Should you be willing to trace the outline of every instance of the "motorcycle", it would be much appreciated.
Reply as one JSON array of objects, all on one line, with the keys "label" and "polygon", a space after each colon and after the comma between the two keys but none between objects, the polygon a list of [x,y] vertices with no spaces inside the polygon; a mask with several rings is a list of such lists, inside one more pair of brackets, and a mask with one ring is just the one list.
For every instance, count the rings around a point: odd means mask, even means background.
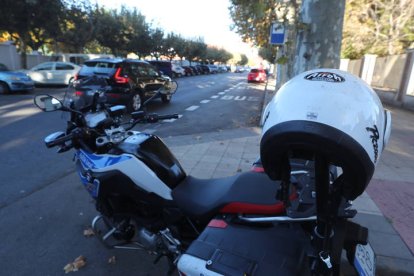
[{"label": "motorcycle", "polygon": [[[370,251],[367,229],[348,220],[356,215],[349,202],[338,196],[328,205],[339,212],[334,215],[319,207],[327,205],[317,195],[325,193],[320,187],[332,184],[338,178],[336,167],[324,164],[323,160],[289,159],[290,172],[280,181],[271,180],[264,172],[260,157],[249,172],[244,172],[228,177],[213,179],[199,179],[186,174],[181,165],[161,139],[157,136],[133,130],[137,124],[156,123],[165,119],[179,118],[177,114],[161,115],[139,111],[126,115],[125,106],[107,106],[105,99],[105,80],[96,78],[75,82],[62,101],[49,95],[37,95],[34,99],[35,105],[47,112],[60,110],[70,114],[66,130],[50,134],[44,140],[48,148],[57,147],[60,154],[74,148],[74,161],[80,180],[95,202],[96,210],[100,213],[92,220],[92,227],[99,240],[108,248],[143,250],[156,256],[156,262],[165,256],[169,261],[169,275],[177,269],[183,275],[339,275],[342,249],[346,249],[349,262],[361,266],[361,262],[373,261],[374,256],[359,258],[358,251]],[[322,226],[326,231],[320,231]]]}]

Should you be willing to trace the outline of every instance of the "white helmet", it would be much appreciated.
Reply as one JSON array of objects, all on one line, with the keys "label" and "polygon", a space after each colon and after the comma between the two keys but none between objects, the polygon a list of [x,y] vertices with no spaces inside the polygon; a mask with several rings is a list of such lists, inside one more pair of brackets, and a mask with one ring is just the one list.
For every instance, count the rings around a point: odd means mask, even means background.
[{"label": "white helmet", "polygon": [[349,73],[334,69],[318,69],[305,72],[296,76],[280,88],[265,110],[263,122],[263,134],[260,146],[260,154],[265,172],[274,180],[280,180],[284,157],[312,160],[315,155],[321,154],[327,159],[329,163],[342,168],[344,183],[342,194],[346,199],[354,199],[362,193],[371,179],[380,156],[389,139],[391,128],[391,113],[384,109],[377,95],[367,84],[357,77]]}]

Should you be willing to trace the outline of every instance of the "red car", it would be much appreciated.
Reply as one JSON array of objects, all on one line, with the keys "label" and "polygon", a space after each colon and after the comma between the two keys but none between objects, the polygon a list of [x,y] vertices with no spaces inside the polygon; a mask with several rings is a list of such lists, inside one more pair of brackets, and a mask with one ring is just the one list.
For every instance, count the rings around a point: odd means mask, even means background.
[{"label": "red car", "polygon": [[249,83],[252,82],[265,82],[267,78],[267,77],[266,73],[264,69],[251,69],[251,70],[248,75],[247,80]]}]

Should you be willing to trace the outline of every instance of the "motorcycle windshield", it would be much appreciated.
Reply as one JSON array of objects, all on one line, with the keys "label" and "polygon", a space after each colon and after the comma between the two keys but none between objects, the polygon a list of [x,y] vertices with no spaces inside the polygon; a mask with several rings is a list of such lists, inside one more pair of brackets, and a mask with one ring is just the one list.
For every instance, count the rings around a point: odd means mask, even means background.
[{"label": "motorcycle windshield", "polygon": [[65,93],[63,104],[68,107],[79,111],[92,106],[94,103],[94,97],[95,99],[95,103],[105,103],[106,99],[105,92],[108,86],[106,78],[93,76],[76,80],[71,84],[68,87]]}]

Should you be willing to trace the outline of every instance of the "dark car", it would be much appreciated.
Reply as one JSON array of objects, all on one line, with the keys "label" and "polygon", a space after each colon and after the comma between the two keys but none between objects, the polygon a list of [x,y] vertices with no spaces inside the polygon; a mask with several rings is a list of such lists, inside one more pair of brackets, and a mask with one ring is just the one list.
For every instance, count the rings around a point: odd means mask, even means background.
[{"label": "dark car", "polygon": [[202,69],[204,74],[209,74],[210,72],[210,68],[206,65],[200,65],[200,66]]},{"label": "dark car", "polygon": [[192,67],[186,66],[182,66],[182,67],[185,71],[185,76],[190,76],[194,75],[194,73],[192,69],[190,68]]},{"label": "dark car", "polygon": [[150,60],[148,62],[156,67],[160,71],[164,74],[170,77],[171,79],[173,76],[172,64],[170,61],[156,60]]},{"label": "dark car", "polygon": [[[85,62],[78,74],[77,78],[80,79],[94,75],[106,78],[111,90],[106,91],[107,103],[115,105],[120,104],[127,106],[128,110],[131,112],[141,109],[143,102],[156,94],[161,96],[161,100],[165,103],[170,102],[171,98],[177,87],[175,82],[168,77],[161,75],[157,68],[145,61],[128,59],[94,59]],[[156,93],[161,89],[163,93]]]},{"label": "dark car", "polygon": [[188,66],[193,70],[195,76],[196,75],[200,75],[201,74],[201,70],[200,72],[196,66]]}]

